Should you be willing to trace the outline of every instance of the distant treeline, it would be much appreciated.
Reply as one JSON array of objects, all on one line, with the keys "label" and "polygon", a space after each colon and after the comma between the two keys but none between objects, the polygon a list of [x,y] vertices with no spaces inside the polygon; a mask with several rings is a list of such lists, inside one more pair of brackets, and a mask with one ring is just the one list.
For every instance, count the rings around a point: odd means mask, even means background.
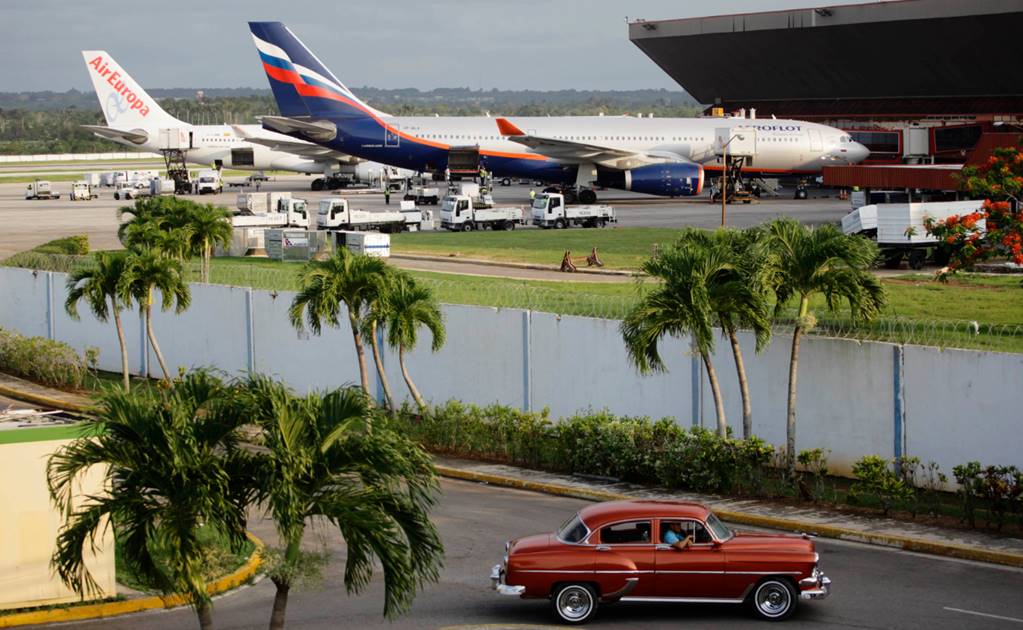
[{"label": "distant treeline", "polygon": [[[663,117],[695,116],[702,109],[687,93],[662,90],[606,91],[563,90],[559,91],[474,91],[467,88],[446,88],[423,91],[412,89],[387,90],[366,87],[353,90],[372,106],[395,115],[422,115],[465,116],[489,113],[511,116],[647,114]],[[120,151],[123,146],[94,136],[79,127],[83,124],[103,124],[103,117],[94,93],[70,90],[62,93],[49,92],[0,93],[0,154],[74,153]],[[259,116],[277,114],[277,108],[269,90],[239,89],[203,89],[203,99],[198,101],[196,89],[156,89],[149,91],[171,115],[192,124],[255,123]]]}]

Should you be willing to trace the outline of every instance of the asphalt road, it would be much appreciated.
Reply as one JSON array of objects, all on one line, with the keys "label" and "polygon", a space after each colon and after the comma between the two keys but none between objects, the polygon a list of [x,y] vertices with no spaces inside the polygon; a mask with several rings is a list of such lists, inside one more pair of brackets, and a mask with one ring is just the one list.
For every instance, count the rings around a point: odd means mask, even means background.
[{"label": "asphalt road", "polygon": [[[447,549],[446,565],[439,582],[420,592],[410,613],[390,623],[382,618],[382,580],[379,574],[364,594],[346,596],[341,579],[345,549],[326,528],[316,527],[307,538],[324,540],[333,558],[321,584],[292,592],[287,616],[288,628],[332,629],[341,628],[443,629],[454,630],[555,627],[547,601],[498,596],[488,586],[489,567],[499,561],[505,539],[553,529],[584,501],[454,481],[443,481],[444,496],[434,515]],[[902,629],[1023,628],[1023,571],[821,539],[817,540],[823,570],[835,583],[831,598],[804,604],[783,627],[898,628]],[[740,607],[701,605],[649,605],[628,603],[602,607],[589,628],[766,628]],[[215,624],[220,629],[265,627],[275,591],[270,580],[262,581],[215,600]],[[66,624],[60,627],[91,629],[172,629],[198,627],[190,609],[177,609],[104,620]],[[253,530],[267,541],[273,540],[271,523],[253,523]]]},{"label": "asphalt road", "polygon": [[[25,184],[0,184],[0,244],[0,259],[51,240],[74,234],[88,234],[93,249],[107,249],[120,247],[115,234],[118,224],[116,210],[131,203],[113,200],[111,188],[99,188],[100,198],[92,201],[72,201],[68,199],[71,182],[53,182],[54,189],[63,196],[57,200],[24,200]],[[599,202],[615,206],[620,227],[649,227],[678,228],[690,226],[711,228],[720,225],[720,205],[710,203],[707,197],[692,199],[668,199],[617,191],[601,191]],[[728,224],[739,227],[748,227],[781,215],[791,215],[806,223],[838,222],[849,210],[849,202],[826,198],[798,201],[785,197],[766,197],[758,204],[733,204],[728,206]],[[309,190],[310,177],[298,176],[277,177],[259,190],[288,190],[316,205],[321,198],[337,194],[349,197],[353,207],[378,211],[387,209],[382,194],[352,191],[316,192]],[[529,205],[529,186],[513,185],[495,188],[495,201],[503,205]],[[221,194],[193,197],[198,201],[234,208],[238,189],[232,187]],[[395,209],[400,195],[392,195],[391,209]],[[435,217],[439,221],[439,207],[434,205]],[[228,181],[242,179],[232,176]]]}]

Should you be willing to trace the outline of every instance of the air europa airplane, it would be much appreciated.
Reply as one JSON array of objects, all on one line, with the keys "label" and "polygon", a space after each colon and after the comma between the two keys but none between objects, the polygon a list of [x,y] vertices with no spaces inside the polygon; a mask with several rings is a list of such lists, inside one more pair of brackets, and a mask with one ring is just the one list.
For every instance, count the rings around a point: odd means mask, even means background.
[{"label": "air europa airplane", "polygon": [[480,165],[497,176],[531,178],[573,187],[584,204],[595,200],[594,185],[664,196],[698,195],[703,187],[705,170],[721,170],[721,150],[739,139],[747,156],[741,170],[748,175],[817,174],[825,164],[861,162],[870,152],[841,130],[822,125],[791,120],[732,118],[644,118],[600,116],[490,118],[486,117],[396,117],[378,111],[357,98],[284,24],[277,22],[249,22],[251,33],[282,116],[263,117],[264,128],[318,143],[333,150],[413,170],[436,173]]},{"label": "air europa airplane", "polygon": [[246,170],[278,169],[306,173],[322,173],[327,177],[313,181],[313,190],[351,179],[369,182],[379,180],[381,175],[388,179],[401,179],[412,177],[413,173],[369,162],[307,142],[265,131],[258,125],[192,125],[175,118],[165,111],[106,51],[81,51],[108,125],[82,125],[88,130],[99,136],[130,146],[156,152],[171,147],[167,144],[169,135],[179,136],[173,148],[181,148],[187,162]]}]

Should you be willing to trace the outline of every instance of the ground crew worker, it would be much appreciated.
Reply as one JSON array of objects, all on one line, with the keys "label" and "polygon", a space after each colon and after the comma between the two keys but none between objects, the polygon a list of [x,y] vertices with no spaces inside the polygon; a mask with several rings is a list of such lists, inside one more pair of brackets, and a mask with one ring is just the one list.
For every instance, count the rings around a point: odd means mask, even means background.
[{"label": "ground crew worker", "polygon": [[536,194],[535,190],[531,188],[529,192],[529,196],[531,202],[535,200]]},{"label": "ground crew worker", "polygon": [[384,196],[386,206],[387,205],[389,205],[390,201],[390,190],[389,186],[385,185]]}]

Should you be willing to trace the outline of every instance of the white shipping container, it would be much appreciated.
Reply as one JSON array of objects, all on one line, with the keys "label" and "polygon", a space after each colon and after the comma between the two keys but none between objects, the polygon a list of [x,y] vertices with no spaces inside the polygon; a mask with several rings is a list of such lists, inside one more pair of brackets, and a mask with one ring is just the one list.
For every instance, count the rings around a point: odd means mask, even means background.
[{"label": "white shipping container", "polygon": [[842,229],[845,234],[856,234],[861,233],[867,230],[877,229],[878,225],[878,205],[866,205],[858,208],[849,213],[842,218]]},{"label": "white shipping container", "polygon": [[390,235],[377,232],[355,231],[336,231],[337,247],[346,247],[354,253],[385,258],[389,257],[390,251]]},{"label": "white shipping container", "polygon": [[[928,234],[924,226],[924,217],[930,217],[940,221],[954,215],[968,214],[980,210],[983,201],[957,201],[955,202],[937,202],[898,204],[878,204],[877,209],[877,243],[882,244],[927,244],[937,242],[935,238]],[[983,231],[985,222],[981,221],[977,224]]]}]

